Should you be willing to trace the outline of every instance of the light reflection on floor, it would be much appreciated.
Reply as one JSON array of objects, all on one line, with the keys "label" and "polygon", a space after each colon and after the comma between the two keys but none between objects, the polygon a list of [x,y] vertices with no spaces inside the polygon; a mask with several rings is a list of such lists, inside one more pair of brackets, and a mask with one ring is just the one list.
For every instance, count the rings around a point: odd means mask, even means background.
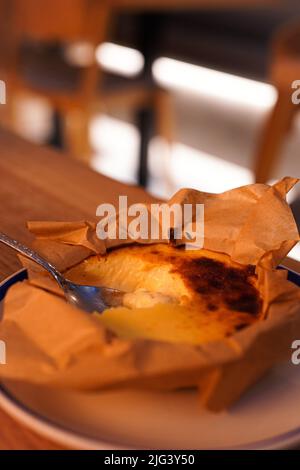
[{"label": "light reflection on floor", "polygon": [[[166,162],[162,162],[162,156],[164,152],[164,143],[157,137],[152,140],[149,150],[149,162],[150,180],[148,190],[157,196],[163,198],[169,197],[182,187],[189,187],[208,192],[222,192],[238,186],[249,184],[253,183],[253,174],[249,168],[221,158],[179,142],[174,142],[168,164],[168,179],[166,179]],[[138,159],[139,137],[137,130],[134,125],[109,116],[99,116],[93,119],[91,127],[91,139],[95,152],[92,163],[93,168],[102,173],[127,183],[135,183]],[[290,254],[294,259],[300,260],[300,245],[299,243]],[[282,176],[287,173],[291,158],[280,164],[283,169]],[[291,203],[299,191],[294,190],[288,198]]]},{"label": "light reflection on floor", "polygon": [[102,173],[125,183],[135,183],[136,179],[139,145],[140,139],[138,131],[134,125],[111,117],[106,115],[101,115],[93,117],[90,128],[90,138],[94,153],[91,164],[92,168]]}]

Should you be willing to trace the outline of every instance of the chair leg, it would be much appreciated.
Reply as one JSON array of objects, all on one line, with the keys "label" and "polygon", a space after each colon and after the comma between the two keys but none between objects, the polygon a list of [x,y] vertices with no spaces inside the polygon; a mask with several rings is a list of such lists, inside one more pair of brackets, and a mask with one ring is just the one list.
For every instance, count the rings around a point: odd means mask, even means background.
[{"label": "chair leg", "polygon": [[172,101],[170,93],[167,90],[159,89],[154,92],[154,104],[156,116],[156,123],[157,131],[168,143],[172,143],[173,139],[174,126],[173,123],[173,116]]},{"label": "chair leg", "polygon": [[57,148],[62,149],[64,144],[63,140],[62,131],[62,117],[59,111],[55,109],[52,113],[52,120],[53,128],[50,136],[47,141],[47,145],[53,146]]},{"label": "chair leg", "polygon": [[138,179],[138,184],[144,187],[148,186],[147,185],[149,176],[148,171],[148,153],[149,143],[152,136],[153,130],[153,110],[149,107],[141,109],[137,114],[138,127],[140,131],[140,146],[139,163],[137,179]]},{"label": "chair leg", "polygon": [[164,176],[168,192],[173,192],[174,184],[170,175],[172,151],[172,145],[174,141],[174,112],[172,98],[169,92],[163,89],[157,89],[154,93],[154,102],[155,124],[157,133],[163,140],[165,145],[164,146],[162,157],[162,161]]},{"label": "chair leg", "polygon": [[291,92],[288,90],[278,90],[278,96],[277,101],[265,125],[259,145],[255,161],[255,179],[257,183],[264,183],[268,181],[272,175],[273,170],[279,153],[285,137],[291,126],[291,122],[297,107],[291,102]]},{"label": "chair leg", "polygon": [[63,112],[63,140],[66,147],[70,153],[72,155],[77,159],[87,164],[90,164],[91,152],[91,148],[89,140],[89,131],[90,113],[86,110],[77,108],[73,108]]},{"label": "chair leg", "polygon": [[17,100],[17,96],[13,93],[9,93],[11,94],[7,96],[6,103],[0,105],[0,124],[5,127],[12,130],[16,131],[16,124],[17,118],[16,120],[17,111],[16,106]]}]

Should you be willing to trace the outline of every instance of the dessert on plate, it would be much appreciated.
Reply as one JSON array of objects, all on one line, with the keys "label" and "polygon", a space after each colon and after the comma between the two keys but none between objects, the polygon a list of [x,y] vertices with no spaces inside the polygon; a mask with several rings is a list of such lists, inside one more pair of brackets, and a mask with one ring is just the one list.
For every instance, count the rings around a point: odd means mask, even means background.
[{"label": "dessert on plate", "polygon": [[197,344],[227,337],[253,323],[260,318],[262,304],[257,285],[257,278],[254,265],[242,265],[231,260],[228,255],[207,250],[186,250],[182,247],[176,247],[170,244],[153,244],[149,245],[132,245],[112,250],[103,255],[93,255],[65,273],[66,277],[74,282],[89,285],[103,285],[124,291],[123,307],[105,310],[100,319],[104,325],[111,329],[119,336],[127,339],[141,337],[145,338]]},{"label": "dessert on plate", "polygon": [[[122,305],[109,308],[101,314],[88,314],[67,303],[58,287],[47,274],[25,260],[29,280],[11,286],[5,298],[3,319],[0,323],[0,337],[9,344],[9,361],[0,370],[2,378],[68,389],[90,391],[113,387],[141,387],[172,390],[188,387],[197,387],[202,404],[215,412],[227,408],[274,365],[291,358],[291,344],[300,338],[300,288],[287,280],[287,271],[276,269],[300,238],[297,227],[285,196],[298,180],[286,177],[272,186],[256,184],[234,189],[221,194],[210,194],[194,190],[180,190],[167,204],[204,204],[204,243],[201,249],[188,250],[183,241],[130,238],[99,240],[96,236],[96,221],[64,222],[30,222],[27,227],[36,236],[32,246],[71,280],[82,284],[103,285],[124,291]],[[179,227],[169,226],[173,233]]]}]

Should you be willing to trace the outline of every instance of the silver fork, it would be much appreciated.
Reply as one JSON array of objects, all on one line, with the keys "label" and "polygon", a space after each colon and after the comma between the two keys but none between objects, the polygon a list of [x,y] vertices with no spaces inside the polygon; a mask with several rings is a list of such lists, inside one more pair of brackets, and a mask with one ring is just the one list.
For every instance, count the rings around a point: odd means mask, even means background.
[{"label": "silver fork", "polygon": [[110,288],[103,286],[99,287],[95,286],[87,286],[74,283],[65,278],[52,264],[47,261],[34,251],[16,240],[11,238],[5,234],[0,232],[0,242],[12,248],[41,266],[51,274],[63,291],[68,302],[87,312],[92,312],[96,311],[101,313],[108,307],[121,305],[125,293],[119,290]]}]

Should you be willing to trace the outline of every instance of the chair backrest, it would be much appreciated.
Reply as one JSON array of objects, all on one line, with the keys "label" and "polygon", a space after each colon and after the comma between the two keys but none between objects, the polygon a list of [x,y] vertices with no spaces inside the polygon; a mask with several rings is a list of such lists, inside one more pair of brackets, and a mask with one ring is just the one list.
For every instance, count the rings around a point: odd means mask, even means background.
[{"label": "chair backrest", "polygon": [[280,28],[274,36],[272,43],[272,49],[270,71],[270,77],[272,82],[278,87],[290,88],[293,81],[299,78],[300,70],[300,19],[289,23]]},{"label": "chair backrest", "polygon": [[[21,48],[24,39],[41,42],[58,42],[65,43],[75,41],[87,41],[95,46],[106,40],[110,17],[110,0],[0,0],[9,3],[9,12],[7,19],[9,25],[9,46],[7,52],[7,74],[10,78],[10,82],[22,89],[22,79],[18,74]],[[101,75],[101,71],[95,60],[90,66],[81,68],[79,86],[73,94],[73,98],[83,102],[91,98],[94,94]]]},{"label": "chair backrest", "polygon": [[300,16],[298,19],[287,23],[278,30],[275,34],[273,40],[272,48],[274,54],[279,54],[287,55],[291,57],[293,56],[300,57]]},{"label": "chair backrest", "polygon": [[97,14],[98,16],[104,0],[11,0],[11,26],[16,33],[20,36],[41,41],[71,41],[82,40],[97,41]]}]

